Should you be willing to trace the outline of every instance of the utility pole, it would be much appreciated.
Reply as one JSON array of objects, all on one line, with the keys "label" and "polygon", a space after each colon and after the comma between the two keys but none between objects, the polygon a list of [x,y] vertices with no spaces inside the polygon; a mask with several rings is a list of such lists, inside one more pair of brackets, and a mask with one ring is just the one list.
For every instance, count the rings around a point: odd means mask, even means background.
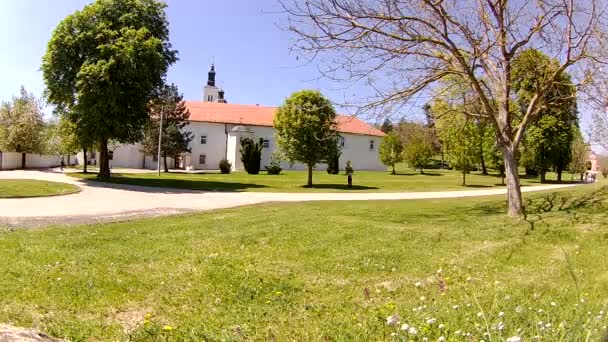
[{"label": "utility pole", "polygon": [[158,150],[157,157],[157,175],[160,176],[161,172],[161,150],[162,138],[163,120],[164,106],[164,102],[161,106],[160,120],[159,129]]}]

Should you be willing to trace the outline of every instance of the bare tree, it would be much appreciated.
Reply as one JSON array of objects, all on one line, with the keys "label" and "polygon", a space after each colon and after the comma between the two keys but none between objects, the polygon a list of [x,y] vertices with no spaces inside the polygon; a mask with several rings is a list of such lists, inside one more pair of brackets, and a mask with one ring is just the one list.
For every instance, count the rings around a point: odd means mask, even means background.
[{"label": "bare tree", "polygon": [[[364,81],[374,90],[374,94],[353,103],[359,110],[379,114],[394,110],[414,96],[430,90],[436,82],[452,75],[462,78],[469,89],[481,102],[481,111],[469,114],[487,119],[496,132],[497,142],[503,151],[507,178],[509,216],[523,215],[523,210],[516,152],[527,127],[545,105],[545,94],[560,73],[568,69],[571,74],[581,75],[576,81],[582,84],[590,61],[599,62],[593,51],[598,51],[601,30],[605,23],[605,0],[346,0],[279,0],[288,16],[287,28],[296,34],[295,48],[311,59],[319,59],[322,74],[335,80],[352,81]],[[558,61],[558,67],[538,81],[529,102],[523,110],[515,110],[512,71],[512,62],[519,52],[528,49],[538,49]],[[571,71],[576,65],[578,73]]]}]

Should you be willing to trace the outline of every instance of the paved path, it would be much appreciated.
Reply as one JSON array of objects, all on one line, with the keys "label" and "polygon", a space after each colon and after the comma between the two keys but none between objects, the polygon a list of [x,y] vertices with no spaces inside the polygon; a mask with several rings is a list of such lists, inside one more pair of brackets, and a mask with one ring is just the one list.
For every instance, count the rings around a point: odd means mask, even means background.
[{"label": "paved path", "polygon": [[[456,191],[426,192],[376,193],[278,193],[256,192],[208,192],[112,184],[97,182],[84,182],[55,171],[29,171],[0,171],[0,178],[22,178],[55,181],[76,184],[83,189],[80,193],[65,196],[22,199],[0,199],[0,225],[23,226],[40,226],[52,223],[82,223],[124,219],[133,217],[167,215],[177,213],[233,207],[266,202],[290,202],[336,200],[396,200],[419,199],[454,198],[505,194],[506,188],[497,189]],[[545,185],[521,188],[525,192],[547,190],[569,187],[573,185]]]}]

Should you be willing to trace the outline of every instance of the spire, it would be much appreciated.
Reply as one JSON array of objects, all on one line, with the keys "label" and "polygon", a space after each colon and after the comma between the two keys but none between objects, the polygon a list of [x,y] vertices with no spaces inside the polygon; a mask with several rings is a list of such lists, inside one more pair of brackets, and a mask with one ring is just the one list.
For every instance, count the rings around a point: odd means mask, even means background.
[{"label": "spire", "polygon": [[215,77],[216,73],[214,68],[214,64],[212,64],[209,72],[208,73],[208,78],[207,85],[211,86],[215,86]]},{"label": "spire", "polygon": [[227,102],[224,97],[225,93],[223,89],[221,87],[218,92],[218,102],[221,103],[227,103]]}]

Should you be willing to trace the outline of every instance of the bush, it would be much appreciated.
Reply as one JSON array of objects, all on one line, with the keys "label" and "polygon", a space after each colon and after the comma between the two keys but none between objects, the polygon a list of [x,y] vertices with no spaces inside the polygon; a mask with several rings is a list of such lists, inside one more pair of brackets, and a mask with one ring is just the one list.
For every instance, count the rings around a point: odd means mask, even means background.
[{"label": "bush", "polygon": [[228,174],[231,172],[232,164],[226,159],[222,159],[219,164],[219,168],[222,174]]},{"label": "bush", "polygon": [[604,178],[608,178],[608,168],[603,168],[601,171]]},{"label": "bush", "polygon": [[353,168],[350,160],[349,159],[346,163],[345,168],[345,170],[344,170],[346,174],[352,173],[350,174],[354,173],[354,169]]},{"label": "bush", "polygon": [[255,143],[252,139],[248,138],[244,138],[241,142],[241,160],[243,164],[246,171],[250,174],[259,174],[260,169],[261,165],[261,154],[263,146],[263,140],[264,139],[260,138],[259,142]]},{"label": "bush", "polygon": [[333,175],[339,174],[339,159],[342,153],[342,152],[336,150],[328,157],[327,164],[327,173],[330,174],[335,174]]},{"label": "bush", "polygon": [[269,165],[265,166],[265,170],[266,169],[268,174],[271,175],[277,175],[281,173],[282,169],[280,166],[281,158],[281,154],[277,151],[276,151],[272,153]]}]

